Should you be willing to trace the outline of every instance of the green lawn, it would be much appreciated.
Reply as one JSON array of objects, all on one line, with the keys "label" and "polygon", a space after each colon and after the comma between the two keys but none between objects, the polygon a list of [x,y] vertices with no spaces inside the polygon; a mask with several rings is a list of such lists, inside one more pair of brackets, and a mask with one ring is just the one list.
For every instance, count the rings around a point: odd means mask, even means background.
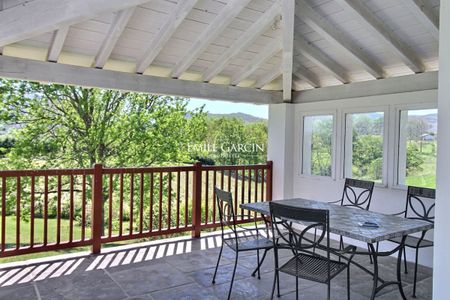
[{"label": "green lawn", "polygon": [[[435,142],[422,142],[422,151],[420,155],[424,162],[420,166],[421,170],[416,170],[410,173],[405,179],[406,185],[417,186],[422,187],[435,188],[436,184],[436,156],[435,149],[436,147]],[[419,146],[419,143],[414,141],[409,141],[415,143]]]}]

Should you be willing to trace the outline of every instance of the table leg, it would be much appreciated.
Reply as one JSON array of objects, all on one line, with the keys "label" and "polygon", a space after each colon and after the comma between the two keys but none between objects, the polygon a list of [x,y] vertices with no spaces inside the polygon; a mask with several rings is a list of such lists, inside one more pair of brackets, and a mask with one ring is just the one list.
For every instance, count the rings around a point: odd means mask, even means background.
[{"label": "table leg", "polygon": [[[404,236],[402,240],[401,246],[399,250],[398,249],[397,268],[397,279],[400,293],[403,299],[406,299],[406,296],[405,296],[402,284],[401,272],[402,256],[403,251],[405,251],[405,245],[404,243],[406,239],[406,236]],[[406,262],[406,258],[405,256],[405,260]]]},{"label": "table leg", "polygon": [[374,247],[373,244],[368,244],[369,250],[370,250],[372,259],[374,268],[373,273],[373,286],[371,295],[370,299],[372,300],[375,299],[376,293],[377,293],[378,283],[379,278],[378,277],[378,261],[377,252],[376,252]]}]

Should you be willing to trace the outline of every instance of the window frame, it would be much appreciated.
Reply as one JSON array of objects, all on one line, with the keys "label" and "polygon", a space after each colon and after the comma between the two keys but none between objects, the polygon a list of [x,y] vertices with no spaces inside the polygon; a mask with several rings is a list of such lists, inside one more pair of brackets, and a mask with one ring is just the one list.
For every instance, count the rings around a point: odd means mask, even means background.
[{"label": "window frame", "polygon": [[[321,110],[319,111],[312,111],[304,112],[300,113],[298,117],[300,122],[299,130],[298,135],[300,138],[298,153],[299,162],[298,163],[298,176],[305,178],[310,178],[324,180],[336,180],[336,154],[337,124],[337,110]],[[307,174],[303,172],[303,151],[305,138],[304,133],[304,125],[305,117],[313,117],[315,116],[332,116],[333,120],[332,133],[332,142],[331,146],[332,148],[331,155],[332,153],[331,162],[331,176],[326,176]]]},{"label": "window frame", "polygon": [[381,106],[372,106],[342,109],[341,114],[341,143],[340,147],[341,155],[339,163],[340,163],[340,172],[339,179],[344,180],[346,177],[345,170],[345,166],[346,162],[345,153],[347,145],[347,114],[359,114],[379,112],[383,112],[383,155],[382,176],[381,183],[375,183],[375,187],[382,187],[387,188],[389,185],[388,171],[389,157],[389,123],[390,115],[389,106],[383,105]]},{"label": "window frame", "polygon": [[394,189],[407,190],[407,185],[399,184],[400,170],[399,171],[400,157],[400,139],[401,111],[418,110],[422,110],[433,109],[438,110],[437,104],[433,103],[413,103],[415,104],[410,104],[394,105],[392,112],[395,117],[395,123],[394,148],[392,148],[394,160],[393,158],[392,175],[392,183],[391,187]]}]

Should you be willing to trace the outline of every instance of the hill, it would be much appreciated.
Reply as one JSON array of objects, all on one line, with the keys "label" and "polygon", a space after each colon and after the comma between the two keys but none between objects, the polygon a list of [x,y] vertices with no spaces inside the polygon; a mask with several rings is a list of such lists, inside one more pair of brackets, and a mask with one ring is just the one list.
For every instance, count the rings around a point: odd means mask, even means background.
[{"label": "hill", "polygon": [[208,116],[212,118],[234,118],[239,119],[245,122],[246,123],[265,122],[267,121],[267,119],[261,118],[248,114],[239,112],[239,113],[219,114],[214,114],[208,113]]}]

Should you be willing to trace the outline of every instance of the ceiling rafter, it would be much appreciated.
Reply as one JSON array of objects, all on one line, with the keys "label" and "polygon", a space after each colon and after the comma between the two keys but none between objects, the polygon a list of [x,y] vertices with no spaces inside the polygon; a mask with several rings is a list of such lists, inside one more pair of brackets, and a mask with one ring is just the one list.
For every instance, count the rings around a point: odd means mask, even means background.
[{"label": "ceiling rafter", "polygon": [[293,58],[294,33],[295,13],[295,0],[281,0],[282,16],[282,42],[283,46],[282,59],[282,71],[283,79],[282,83],[283,89],[283,100],[290,103],[292,96],[292,80]]},{"label": "ceiling rafter", "polygon": [[359,22],[372,32],[390,48],[413,72],[417,73],[424,72],[425,68],[422,62],[410,48],[383,22],[374,14],[359,0],[335,0],[342,8],[353,13],[358,18]]},{"label": "ceiling rafter", "polygon": [[2,11],[0,13],[0,47],[33,37],[38,35],[57,30],[63,26],[68,26],[88,20],[104,13],[117,11],[142,4],[150,0],[73,0],[69,1],[51,0],[34,0],[22,4]]},{"label": "ceiling rafter", "polygon": [[298,51],[309,60],[311,61],[317,66],[332,74],[336,78],[344,84],[350,82],[350,79],[346,71],[343,67],[333,60],[326,54],[321,50],[305,40],[297,34],[295,37],[294,44],[297,51]]},{"label": "ceiling rafter", "polygon": [[266,85],[270,83],[281,75],[282,75],[282,67],[278,65],[279,66],[276,66],[270,71],[256,81],[255,86],[256,88],[260,89],[264,87]]},{"label": "ceiling rafter", "polygon": [[267,11],[262,14],[258,20],[254,23],[226,50],[214,64],[204,72],[203,80],[207,82],[212,80],[216,76],[228,65],[233,58],[246,48],[252,43],[273,24],[275,18],[280,15],[280,7],[278,3],[274,3]]},{"label": "ceiling rafter", "polygon": [[321,16],[308,4],[303,0],[296,0],[296,15],[311,28],[334,46],[342,50],[351,56],[360,63],[363,68],[376,79],[386,77],[385,71],[379,66],[348,36],[344,33],[340,31],[331,23]]},{"label": "ceiling rafter", "polygon": [[207,27],[198,37],[193,43],[186,53],[175,66],[171,73],[171,77],[178,78],[192,65],[199,56],[223,31],[250,1],[251,0],[232,0],[226,4],[226,5],[215,18],[213,22],[207,26]]},{"label": "ceiling rafter", "polygon": [[308,69],[304,67],[297,61],[294,62],[293,75],[294,75],[304,80],[305,81],[310,85],[315,88],[320,87],[320,81],[318,77],[313,72]]},{"label": "ceiling rafter", "polygon": [[67,36],[69,31],[69,26],[62,26],[62,27],[54,32],[51,43],[50,44],[47,55],[47,61],[52,62],[57,62],[65,42]]},{"label": "ceiling rafter", "polygon": [[426,28],[433,36],[437,40],[439,40],[439,16],[435,14],[431,6],[428,1],[424,0],[401,0],[404,6],[406,6],[414,15]]},{"label": "ceiling rafter", "polygon": [[139,59],[137,65],[136,69],[136,73],[144,73],[147,68],[151,65],[155,58],[156,58],[172,36],[191,11],[198,1],[199,0],[183,0],[185,1],[180,1],[174,11],[166,21],[159,31],[155,37],[144,52],[143,56]]},{"label": "ceiling rafter", "polygon": [[119,39],[126,27],[129,21],[133,15],[136,7],[132,7],[124,10],[119,11],[116,15],[101,46],[99,51],[96,56],[94,64],[95,68],[102,68],[104,67],[112,52]]},{"label": "ceiling rafter", "polygon": [[231,82],[232,85],[238,85],[242,81],[246,79],[265,63],[266,61],[272,57],[282,49],[281,41],[277,40],[272,43],[268,45],[259,53],[254,56],[252,60],[251,60],[242,68],[241,72],[232,77]]}]

